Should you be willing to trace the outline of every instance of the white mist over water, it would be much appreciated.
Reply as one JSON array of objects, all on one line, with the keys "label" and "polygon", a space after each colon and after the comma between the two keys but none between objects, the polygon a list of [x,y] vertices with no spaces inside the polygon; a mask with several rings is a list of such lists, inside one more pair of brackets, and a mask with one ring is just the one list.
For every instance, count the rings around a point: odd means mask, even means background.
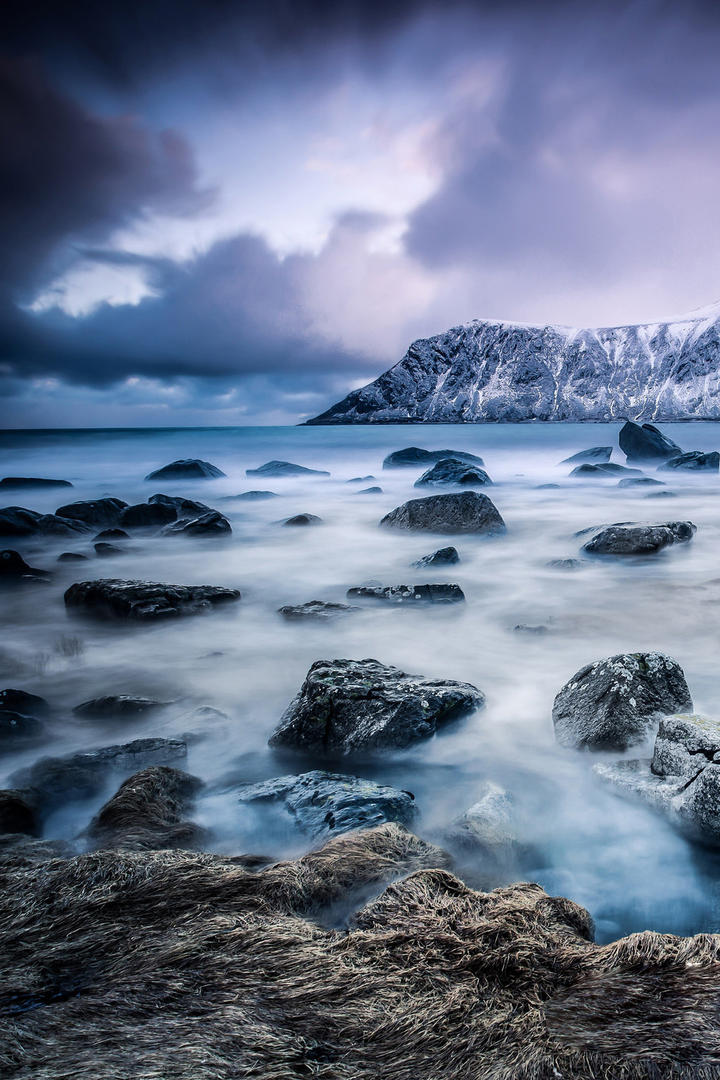
[{"label": "white mist over water", "polygon": [[[618,488],[615,480],[571,481],[560,459],[591,445],[616,445],[619,425],[539,425],[336,427],[33,432],[0,435],[1,475],[51,476],[73,481],[74,489],[14,493],[11,502],[49,513],[65,502],[111,494],[136,503],[159,491],[200,499],[230,517],[233,537],[207,540],[136,536],[118,558],[57,565],[60,550],[92,551],[91,538],[8,541],[32,564],[54,571],[50,584],[24,586],[4,594],[0,686],[13,686],[45,696],[56,711],[49,744],[0,759],[0,786],[19,767],[46,753],[58,754],[150,735],[172,735],[191,730],[206,737],[191,746],[185,767],[209,785],[194,817],[213,830],[216,850],[284,856],[309,845],[288,826],[236,804],[232,785],[325,764],[270,752],[266,741],[314,659],[373,657],[411,672],[472,682],[487,695],[487,706],[424,744],[365,762],[333,762],[331,766],[413,790],[420,812],[415,831],[437,841],[448,822],[476,801],[483,779],[495,780],[513,793],[523,836],[533,848],[522,874],[590,908],[601,941],[644,928],[685,933],[720,929],[720,868],[717,857],[692,846],[650,809],[618,797],[590,773],[597,756],[561,749],[554,741],[550,710],[557,690],[584,663],[619,652],[658,650],[674,656],[684,669],[698,712],[720,716],[717,644],[720,627],[720,477],[659,472],[677,498],[646,498],[647,490]],[[507,522],[507,535],[491,539],[380,530],[379,518],[404,500],[432,492],[412,489],[421,469],[382,470],[386,453],[412,444],[481,454],[495,486],[487,491]],[[239,587],[243,601],[212,614],[149,626],[95,622],[67,614],[61,597],[72,581],[105,576]],[[579,555],[577,530],[606,521],[691,519],[699,528],[695,540],[647,559],[588,561],[578,570],[550,569],[548,560]],[[344,602],[347,588],[368,583],[413,584],[428,581],[457,581],[465,592],[467,604],[444,607],[371,606],[329,623],[286,622],[276,613],[279,605],[317,599]],[[71,707],[91,697],[121,693],[139,694],[174,702],[165,712],[134,721],[91,721],[73,716]],[[201,457],[221,467],[228,479],[190,483],[144,482],[145,473],[180,457]],[[275,457],[330,471],[332,477],[247,478],[244,471]],[[685,449],[714,450],[720,443],[716,424],[668,424],[668,434]],[[100,801],[68,807],[49,820],[45,835],[71,837],[86,825]],[[461,564],[434,571],[415,571],[412,561],[450,542],[459,548]],[[316,528],[281,528],[277,521],[305,510],[324,519]],[[274,490],[279,497],[263,502],[222,501],[253,487]],[[231,719],[188,718],[196,705],[214,705]],[[517,624],[548,626],[543,634],[513,631]],[[383,487],[383,495],[355,494],[374,482]],[[377,480],[348,485],[346,479],[369,474]]]}]

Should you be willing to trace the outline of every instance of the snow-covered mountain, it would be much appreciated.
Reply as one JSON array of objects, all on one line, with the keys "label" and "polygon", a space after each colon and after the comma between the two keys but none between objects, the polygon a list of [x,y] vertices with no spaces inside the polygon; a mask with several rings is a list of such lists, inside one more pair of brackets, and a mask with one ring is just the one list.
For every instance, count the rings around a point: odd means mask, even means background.
[{"label": "snow-covered mountain", "polygon": [[353,392],[308,424],[419,422],[485,422],[541,420],[611,420],[625,417],[647,420],[720,419],[720,302],[681,317],[657,323],[589,329],[477,320],[412,344],[403,359],[374,381]]}]

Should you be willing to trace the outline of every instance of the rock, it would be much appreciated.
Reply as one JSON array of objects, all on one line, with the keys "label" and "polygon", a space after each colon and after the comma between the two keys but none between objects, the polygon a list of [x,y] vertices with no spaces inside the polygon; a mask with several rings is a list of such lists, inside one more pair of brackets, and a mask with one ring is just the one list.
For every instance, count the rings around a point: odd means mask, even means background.
[{"label": "rock", "polygon": [[552,569],[573,570],[581,568],[584,565],[582,560],[575,558],[570,557],[566,558],[559,558],[548,561],[547,566]]},{"label": "rock", "polygon": [[655,491],[651,492],[643,497],[649,499],[652,498],[658,498],[677,497],[675,492],[667,490],[665,491]]},{"label": "rock", "polygon": [[651,767],[653,774],[664,777],[673,777],[694,778],[708,763],[720,758],[720,726],[717,722],[698,715],[681,714],[664,717],[660,722],[654,746]]},{"label": "rock", "polygon": [[0,710],[0,748],[4,751],[17,748],[37,741],[44,736],[44,724],[35,717],[16,710],[5,707]]},{"label": "rock", "polygon": [[683,672],[677,662],[661,653],[620,654],[585,666],[576,673],[555,698],[552,715],[556,739],[563,746],[576,748],[624,750],[644,740],[654,724],[661,716],[692,709],[692,701]]},{"label": "rock", "polygon": [[383,489],[379,486],[372,486],[367,488],[359,490],[354,494],[360,495],[379,494],[383,494]]},{"label": "rock", "polygon": [[229,520],[217,511],[213,510],[199,517],[193,518],[184,518],[163,527],[160,535],[167,536],[211,536],[228,535],[233,532]]},{"label": "rock", "polygon": [[461,461],[482,467],[484,463],[482,458],[467,452],[451,450],[442,450],[430,451],[416,447],[410,447],[393,452],[383,460],[383,468],[413,467],[419,465],[431,464],[449,458]]},{"label": "rock", "polygon": [[187,752],[186,742],[180,739],[144,738],[125,744],[118,744],[60,757],[45,757],[13,774],[10,781],[17,787],[31,790],[41,817],[67,802],[87,799],[100,795],[114,772],[130,772],[150,766],[185,759]]},{"label": "rock", "polygon": [[10,549],[0,550],[0,580],[12,580],[48,578],[48,571],[30,566],[17,551]]},{"label": "rock", "polygon": [[447,546],[427,555],[416,561],[412,565],[417,568],[425,568],[439,566],[453,565],[460,562],[460,558],[456,548],[453,546]]},{"label": "rock", "polygon": [[121,513],[120,524],[125,528],[160,527],[177,520],[178,513],[175,506],[164,503],[148,503],[130,505]]},{"label": "rock", "polygon": [[259,476],[282,477],[305,475],[328,476],[331,474],[327,471],[313,469],[292,463],[284,461],[273,460],[264,464],[258,468],[246,470],[246,476]]},{"label": "rock", "polygon": [[279,608],[278,612],[288,620],[309,619],[323,621],[358,610],[350,605],[314,600],[298,605],[286,605]]},{"label": "rock", "polygon": [[146,481],[159,479],[180,480],[194,480],[218,478],[225,477],[225,473],[211,463],[198,459],[180,459],[149,473],[145,478]]},{"label": "rock", "polygon": [[13,688],[0,689],[0,709],[17,711],[32,716],[46,716],[50,711],[50,706],[45,699],[37,695]]},{"label": "rock", "polygon": [[492,481],[484,469],[477,466],[468,464],[457,458],[447,458],[439,461],[430,468],[415,482],[414,487],[433,486],[440,486],[448,484],[454,484],[471,487],[491,485]]},{"label": "rock", "polygon": [[271,746],[288,746],[316,752],[339,752],[343,754],[383,748],[403,748],[432,735],[443,725],[484,705],[484,695],[472,684],[411,675],[371,659],[361,661],[345,660],[319,660],[312,665],[299,693],[287,708],[269,741]]},{"label": "rock", "polygon": [[23,834],[36,837],[39,833],[39,825],[31,794],[26,790],[0,790],[0,834]]},{"label": "rock", "polygon": [[346,481],[348,484],[374,481],[376,479],[374,475],[367,475],[362,477],[353,477]]},{"label": "rock", "polygon": [[663,485],[664,481],[649,477],[644,476],[640,477],[626,477],[620,480],[617,485],[619,488],[640,487],[656,486]]},{"label": "rock", "polygon": [[268,490],[250,490],[228,498],[246,501],[258,501],[278,497],[276,493]]},{"label": "rock", "polygon": [[516,624],[513,628],[513,632],[519,633],[523,633],[540,636],[546,634],[549,630],[549,626],[542,624],[535,625],[527,624]]},{"label": "rock", "polygon": [[96,848],[141,851],[199,847],[207,838],[206,831],[194,823],[183,819],[203,785],[198,778],[172,767],[154,765],[143,770],[126,779],[116,793],[100,810],[92,820],[86,832]]},{"label": "rock", "polygon": [[301,831],[315,838],[322,838],[361,828],[367,829],[391,821],[409,826],[416,814],[414,796],[409,792],[382,785],[366,779],[317,770],[295,776],[284,776],[245,787],[239,793],[239,801],[252,804],[262,802],[281,803],[291,816]]},{"label": "rock", "polygon": [[368,599],[384,601],[398,604],[407,602],[448,603],[464,602],[465,597],[458,584],[421,584],[411,586],[405,585],[360,587],[350,588],[346,594],[349,599]]},{"label": "rock", "polygon": [[316,525],[321,523],[322,519],[315,515],[307,513],[302,513],[284,520],[279,523],[285,526],[303,526]]},{"label": "rock", "polygon": [[471,859],[473,863],[478,863],[482,876],[495,881],[513,879],[517,874],[519,860],[525,849],[518,839],[515,830],[515,811],[513,801],[507,791],[494,782],[486,781],[481,786],[478,801],[452,823],[445,833],[444,842],[459,855],[461,862]]},{"label": "rock", "polygon": [[124,549],[116,545],[104,542],[100,542],[93,545],[97,556],[102,558],[119,556],[126,553]]},{"label": "rock", "polygon": [[596,446],[576,453],[567,458],[562,460],[559,464],[576,464],[588,462],[595,463],[605,463],[609,462],[612,454],[612,446]]},{"label": "rock", "polygon": [[561,485],[556,483],[545,483],[536,486],[535,490],[561,490]]},{"label": "rock", "polygon": [[484,494],[472,491],[435,495],[406,502],[389,513],[380,522],[380,526],[416,530],[426,530],[441,533],[475,533],[494,535],[505,531],[505,523],[491,500]]},{"label": "rock", "polygon": [[628,420],[619,432],[619,444],[627,459],[637,461],[664,460],[682,454],[681,448],[666,436],[655,426],[647,423],[640,425]]},{"label": "rock", "polygon": [[32,535],[38,531],[38,524],[42,515],[22,507],[12,506],[0,509],[0,536],[23,537]]},{"label": "rock", "polygon": [[59,562],[88,561],[88,556],[84,554],[76,552],[71,552],[67,551],[60,554],[56,560]]},{"label": "rock", "polygon": [[118,525],[123,511],[128,504],[121,500],[113,497],[107,497],[98,500],[90,501],[81,501],[59,507],[56,511],[55,516],[72,521],[78,521],[90,527],[114,527]]},{"label": "rock", "polygon": [[206,613],[216,606],[241,599],[241,593],[236,589],[206,585],[189,586],[116,579],[101,579],[75,583],[65,592],[64,601],[68,608],[81,608],[87,613],[102,617],[126,618],[141,620],[152,620]]},{"label": "rock", "polygon": [[720,453],[716,452],[705,453],[698,451],[690,451],[668,459],[658,468],[665,470],[713,471],[718,472],[720,465]]},{"label": "rock", "polygon": [[0,489],[42,489],[64,487],[74,487],[71,482],[64,480],[44,478],[28,477],[5,477],[0,482]]},{"label": "rock", "polygon": [[121,718],[136,717],[166,707],[168,703],[152,699],[122,694],[124,695],[111,695],[88,700],[74,707],[72,712],[76,715],[96,719]]},{"label": "rock", "polygon": [[149,497],[148,504],[155,506],[163,506],[175,509],[177,517],[191,517],[201,516],[206,513],[212,512],[213,508],[199,501],[179,496],[169,496],[162,493],[158,493]]},{"label": "rock", "polygon": [[654,553],[674,544],[690,542],[696,530],[696,526],[690,522],[667,522],[656,524],[630,523],[620,523],[600,528],[591,539],[583,545],[583,551],[592,554],[623,555],[642,555]]},{"label": "rock", "polygon": [[94,537],[94,541],[108,541],[118,539],[129,539],[129,534],[124,529],[118,528],[109,528],[101,531]]},{"label": "rock", "polygon": [[605,478],[623,474],[627,477],[634,475],[639,476],[642,470],[630,468],[610,462],[597,464],[586,463],[575,467],[569,475],[576,478]]}]

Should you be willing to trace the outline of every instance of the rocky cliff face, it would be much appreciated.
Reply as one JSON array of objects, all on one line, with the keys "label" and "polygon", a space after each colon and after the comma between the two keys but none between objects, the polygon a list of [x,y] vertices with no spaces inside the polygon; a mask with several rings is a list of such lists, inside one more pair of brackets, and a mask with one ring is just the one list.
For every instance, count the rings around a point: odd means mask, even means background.
[{"label": "rocky cliff face", "polygon": [[420,422],[504,422],[538,420],[607,421],[626,417],[661,420],[720,419],[720,302],[680,318],[658,323],[594,329],[528,325],[504,322],[476,321],[413,343],[401,361],[367,386],[355,391],[308,424]]}]

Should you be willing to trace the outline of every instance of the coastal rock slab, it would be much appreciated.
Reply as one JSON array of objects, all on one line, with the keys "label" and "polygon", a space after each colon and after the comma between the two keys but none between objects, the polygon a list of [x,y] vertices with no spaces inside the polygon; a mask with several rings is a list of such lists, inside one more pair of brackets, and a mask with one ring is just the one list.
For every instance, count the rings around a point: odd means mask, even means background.
[{"label": "coastal rock slab", "polygon": [[484,469],[464,462],[456,458],[446,458],[436,463],[430,468],[415,482],[414,487],[453,485],[454,484],[469,487],[492,485],[492,481]]},{"label": "coastal rock slab", "polygon": [[380,526],[412,530],[424,530],[441,533],[473,533],[491,535],[502,533],[506,528],[502,517],[489,497],[479,492],[468,492],[442,494],[411,500],[394,509],[381,520]]},{"label": "coastal rock slab", "polygon": [[220,478],[225,477],[225,473],[213,464],[199,459],[180,459],[149,473],[145,478],[146,481],[159,479],[180,480],[195,480]]},{"label": "coastal rock slab", "polygon": [[270,746],[286,746],[306,750],[347,754],[385,748],[404,748],[433,735],[439,727],[483,705],[485,696],[471,684],[412,675],[370,659],[360,660],[317,660],[311,667],[299,693],[287,708],[270,740]]},{"label": "coastal rock slab", "polygon": [[44,489],[64,487],[73,487],[72,483],[66,480],[46,478],[28,477],[5,477],[0,482],[0,489]]},{"label": "coastal rock slab", "polygon": [[619,433],[619,443],[621,450],[625,453],[628,460],[640,461],[663,460],[682,454],[682,449],[652,424],[646,423],[639,425],[631,421],[627,421]]},{"label": "coastal rock slab", "polygon": [[644,487],[653,486],[659,486],[664,485],[664,481],[655,478],[644,476],[639,477],[625,477],[618,482],[618,488]]},{"label": "coastal rock slab", "polygon": [[346,594],[349,599],[367,599],[399,604],[407,602],[414,603],[451,603],[464,602],[465,597],[459,585],[454,584],[435,584],[380,586],[356,587],[349,589]]},{"label": "coastal rock slab", "polygon": [[314,600],[302,604],[294,605],[284,605],[277,610],[287,620],[303,620],[307,619],[319,621],[326,621],[349,613],[358,609],[346,604]]},{"label": "coastal rock slab", "polygon": [[323,470],[318,470],[302,466],[294,463],[277,460],[273,460],[253,469],[246,469],[246,476],[253,476],[285,477],[306,475],[329,476],[330,472]]},{"label": "coastal rock slab", "polygon": [[692,710],[692,700],[681,666],[668,656],[655,652],[645,653],[619,654],[587,665],[579,670],[558,693],[554,702],[552,716],[557,741],[563,746],[575,748],[624,750],[644,740],[659,717],[680,711]]},{"label": "coastal rock slab", "polygon": [[559,464],[578,464],[587,462],[596,463],[604,463],[609,462],[612,454],[613,446],[597,446],[576,453],[567,458],[562,460]]},{"label": "coastal rock slab", "polygon": [[643,555],[652,554],[672,545],[690,542],[696,531],[696,527],[691,521],[681,522],[676,521],[654,524],[632,523],[620,523],[600,528],[591,539],[583,545],[583,550],[591,554],[614,555]]},{"label": "coastal rock slab", "polygon": [[665,470],[706,471],[717,472],[720,468],[720,453],[716,452],[705,453],[700,451],[690,451],[671,458],[658,467]]},{"label": "coastal rock slab", "polygon": [[482,467],[484,463],[481,457],[467,452],[452,450],[438,450],[430,451],[416,447],[409,447],[391,453],[383,460],[383,469],[393,468],[410,467],[438,462],[444,459],[451,458]]},{"label": "coastal rock slab", "polygon": [[217,586],[205,585],[189,586],[120,579],[100,579],[96,581],[86,581],[73,584],[65,593],[64,600],[67,607],[80,609],[95,616],[140,620],[154,620],[206,613],[218,605],[240,600],[241,594],[239,590]]},{"label": "coastal rock slab", "polygon": [[571,472],[570,476],[576,478],[606,478],[621,475],[628,477],[633,475],[640,476],[641,470],[628,467],[610,462],[606,463],[587,463],[576,466]]},{"label": "coastal rock slab", "polygon": [[90,699],[74,707],[72,712],[76,715],[96,719],[121,718],[133,718],[166,707],[168,703],[152,699],[124,694],[119,695],[111,695]]}]

